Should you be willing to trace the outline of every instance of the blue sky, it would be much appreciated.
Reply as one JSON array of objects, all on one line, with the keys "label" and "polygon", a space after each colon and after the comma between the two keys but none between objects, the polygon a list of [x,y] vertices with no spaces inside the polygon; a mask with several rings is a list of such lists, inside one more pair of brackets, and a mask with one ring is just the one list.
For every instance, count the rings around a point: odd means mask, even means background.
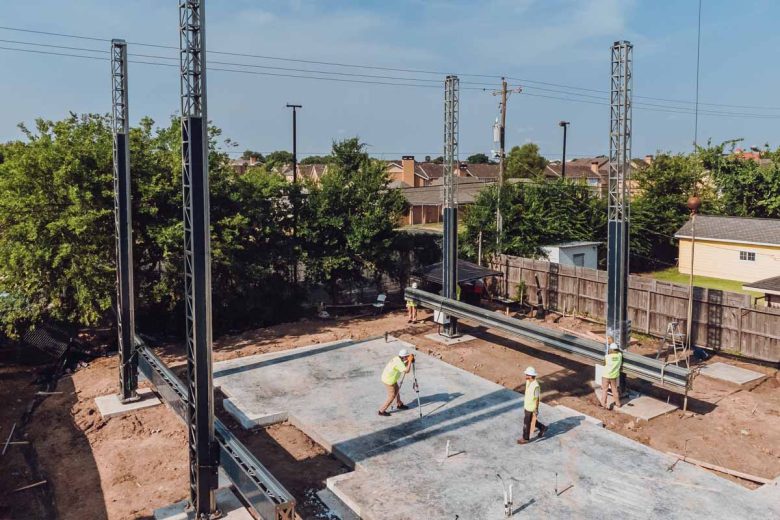
[{"label": "blue sky", "polygon": [[[206,5],[208,49],[283,58],[455,73],[461,75],[461,156],[492,149],[491,125],[498,112],[497,99],[489,92],[499,77],[468,76],[478,74],[511,77],[510,86],[522,85],[525,93],[513,95],[509,103],[507,146],[535,141],[550,159],[561,156],[561,118],[570,121],[568,157],[607,153],[609,110],[606,106],[611,42],[625,38],[634,44],[634,82],[635,96],[633,156],[639,156],[659,150],[684,151],[692,149],[694,117],[690,112],[695,95],[697,0],[499,0],[291,1],[209,0]],[[209,55],[209,116],[238,146],[266,152],[291,147],[291,122],[286,103],[299,103],[299,153],[327,153],[332,140],[358,135],[377,157],[440,155],[442,149],[443,75],[342,67],[237,56]],[[738,115],[699,114],[699,141],[745,138],[745,145],[779,144],[780,100],[774,99],[780,78],[774,65],[780,37],[776,28],[780,3],[769,0],[741,1],[703,0],[700,96],[700,110]],[[15,125],[38,117],[61,118],[72,112],[109,112],[110,108],[109,67],[105,61],[0,50],[0,141],[22,137]],[[178,46],[176,0],[83,0],[67,2],[48,0],[0,0],[0,25],[101,38],[123,38],[131,42]],[[130,121],[149,115],[160,123],[179,110],[177,68],[130,63]],[[0,47],[100,56],[93,52],[28,45],[32,43],[106,50],[107,42],[58,37],[0,29]],[[389,79],[319,74],[342,79],[399,83],[422,79],[427,87],[408,87],[267,76],[214,70],[218,67],[306,76],[314,73],[266,69],[262,66],[393,77]],[[176,50],[129,45],[129,53],[176,57]],[[577,99],[581,102],[544,98],[539,95]],[[135,60],[160,61],[152,58],[131,57]],[[217,60],[241,65],[216,65]]]}]

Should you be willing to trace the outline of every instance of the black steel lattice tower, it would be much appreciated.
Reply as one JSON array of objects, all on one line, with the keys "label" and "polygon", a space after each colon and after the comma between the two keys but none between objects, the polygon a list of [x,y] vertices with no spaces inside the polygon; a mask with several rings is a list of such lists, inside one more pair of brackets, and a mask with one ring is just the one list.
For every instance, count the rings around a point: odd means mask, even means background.
[{"label": "black steel lattice tower", "polygon": [[[451,299],[457,299],[457,187],[455,179],[455,173],[459,168],[458,158],[459,126],[459,80],[457,76],[451,75],[446,77],[445,84],[444,131],[444,165],[443,188],[443,219],[444,223],[443,238],[443,297]],[[448,323],[445,327],[445,335],[452,337],[457,334],[457,319],[451,316]]]},{"label": "black steel lattice tower", "polygon": [[212,326],[211,319],[210,226],[208,164],[205,29],[204,0],[181,0],[179,4],[180,20],[180,68],[184,242],[188,388],[187,414],[190,475],[190,499],[197,518],[208,518],[216,512],[215,491],[217,484],[218,454],[214,436],[214,409],[212,371]]},{"label": "black steel lattice tower", "polygon": [[138,363],[134,342],[135,323],[134,306],[132,226],[130,169],[129,152],[128,92],[127,87],[127,46],[124,40],[113,39],[111,43],[112,115],[114,197],[115,213],[117,291],[116,309],[118,338],[120,387],[119,398],[124,403],[138,400],[137,387]]},{"label": "black steel lattice tower", "polygon": [[630,185],[631,134],[632,130],[632,65],[633,45],[627,41],[618,41],[613,44],[611,51],[610,137],[608,195],[608,246],[607,329],[621,349],[625,349],[628,343],[627,325],[627,310],[629,263]]}]

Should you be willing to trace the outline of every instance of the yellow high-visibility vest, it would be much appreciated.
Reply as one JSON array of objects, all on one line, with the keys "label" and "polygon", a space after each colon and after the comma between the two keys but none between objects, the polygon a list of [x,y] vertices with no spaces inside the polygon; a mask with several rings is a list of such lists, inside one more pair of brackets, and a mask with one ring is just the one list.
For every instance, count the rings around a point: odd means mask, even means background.
[{"label": "yellow high-visibility vest", "polygon": [[622,364],[622,354],[619,352],[615,352],[613,353],[608,353],[605,357],[605,369],[603,377],[609,379],[616,379],[619,377]]},{"label": "yellow high-visibility vest", "polygon": [[538,408],[540,396],[540,386],[537,380],[526,381],[526,385],[524,397],[524,410],[531,412],[535,412]]}]

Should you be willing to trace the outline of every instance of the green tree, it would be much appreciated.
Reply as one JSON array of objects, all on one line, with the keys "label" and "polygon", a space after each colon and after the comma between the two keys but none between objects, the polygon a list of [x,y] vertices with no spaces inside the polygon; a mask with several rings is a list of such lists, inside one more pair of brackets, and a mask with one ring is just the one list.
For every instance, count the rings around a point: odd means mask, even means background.
[{"label": "green tree", "polygon": [[325,284],[334,299],[340,287],[348,286],[362,279],[366,273],[377,278],[392,271],[393,246],[396,235],[393,229],[406,208],[405,200],[399,191],[389,188],[389,180],[383,163],[369,158],[364,145],[356,138],[333,143],[333,162],[318,186],[310,185],[308,199],[301,218],[301,233],[305,242],[305,259],[307,276],[311,281]]},{"label": "green tree", "polygon": [[507,155],[506,162],[506,178],[532,178],[540,176],[543,174],[548,161],[539,154],[539,146],[533,143],[527,143],[520,146],[514,146]]},{"label": "green tree", "polygon": [[281,150],[269,153],[266,157],[265,163],[266,167],[270,170],[278,170],[284,167],[285,165],[292,164],[293,156],[291,152]]},{"label": "green tree", "polygon": [[[606,211],[604,200],[596,196],[585,186],[565,180],[547,182],[523,182],[505,186],[502,191],[501,204],[504,223],[502,241],[502,251],[508,254],[532,257],[543,256],[542,246],[573,240],[604,240],[606,236]],[[497,192],[496,186],[490,186],[479,193],[474,204],[466,209],[463,232],[460,238],[461,250],[467,257],[476,258],[480,230],[482,233],[482,254],[488,256],[496,253],[496,233],[495,220]]]},{"label": "green tree", "polygon": [[[114,322],[109,311],[115,294],[115,252],[113,210],[112,143],[108,116],[97,115],[71,116],[59,122],[37,120],[35,132],[22,127],[27,140],[3,144],[4,160],[0,168],[0,292],[10,296],[0,299],[0,323],[7,332],[18,332],[48,318],[89,326]],[[289,204],[301,195],[278,176],[260,170],[240,177],[230,168],[226,154],[209,153],[211,214],[212,272],[215,331],[250,322],[278,321],[296,298],[284,282],[291,256]],[[168,126],[156,129],[148,118],[130,132],[136,293],[139,327],[171,325],[173,331],[182,332],[183,253],[180,122],[173,118]],[[213,127],[208,130],[213,151],[220,131]]]},{"label": "green tree", "polygon": [[329,164],[333,159],[331,155],[325,156],[321,156],[313,155],[304,158],[298,162],[301,164]]},{"label": "green tree", "polygon": [[246,160],[253,159],[259,162],[265,162],[265,157],[259,152],[246,149],[242,154],[241,158]]},{"label": "green tree", "polygon": [[472,164],[494,164],[487,155],[483,153],[478,153],[468,157],[466,160],[467,163]]}]

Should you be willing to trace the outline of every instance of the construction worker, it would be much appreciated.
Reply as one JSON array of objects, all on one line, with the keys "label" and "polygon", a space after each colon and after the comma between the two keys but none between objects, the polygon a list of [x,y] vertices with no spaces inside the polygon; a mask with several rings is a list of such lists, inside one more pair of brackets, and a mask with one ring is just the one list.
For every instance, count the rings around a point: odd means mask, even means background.
[{"label": "construction worker", "polygon": [[404,375],[410,371],[414,360],[414,355],[410,353],[405,349],[401,349],[397,356],[393,357],[387,364],[382,373],[381,380],[386,387],[387,393],[387,399],[377,413],[381,416],[390,416],[387,410],[395,399],[397,410],[405,410],[409,407],[403,403],[400,398],[400,390],[398,382]]},{"label": "construction worker", "polygon": [[[417,319],[417,304],[414,300],[410,298],[406,298],[406,304],[408,315],[408,323],[416,323]],[[417,289],[417,284],[416,282],[411,285],[412,289]]]},{"label": "construction worker", "polygon": [[529,442],[531,433],[532,422],[535,422],[535,426],[539,429],[539,438],[543,437],[548,427],[538,421],[538,412],[540,401],[540,386],[537,380],[537,372],[533,367],[529,366],[524,373],[526,377],[526,384],[524,398],[524,417],[522,438],[516,440],[518,444],[525,444]]},{"label": "construction worker", "polygon": [[608,336],[608,352],[605,356],[605,366],[601,381],[602,391],[600,403],[602,407],[607,408],[607,394],[608,388],[611,388],[612,394],[616,405],[619,409],[621,406],[618,381],[619,381],[622,365],[622,354],[619,347],[614,341],[613,336]]}]

